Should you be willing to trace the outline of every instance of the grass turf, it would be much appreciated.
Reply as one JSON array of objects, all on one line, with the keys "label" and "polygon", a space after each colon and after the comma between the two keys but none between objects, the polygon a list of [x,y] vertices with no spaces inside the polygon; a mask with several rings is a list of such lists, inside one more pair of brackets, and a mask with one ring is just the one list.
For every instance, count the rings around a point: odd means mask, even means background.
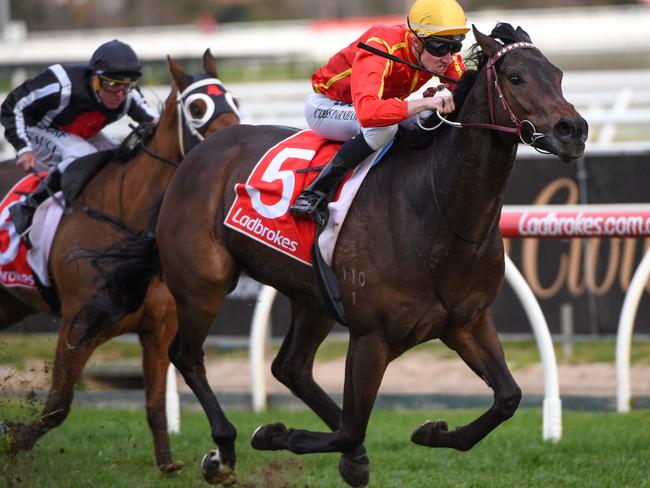
[{"label": "grass turf", "polygon": [[[541,410],[524,408],[469,452],[463,453],[445,449],[430,449],[412,444],[409,440],[412,431],[422,422],[433,415],[449,421],[450,428],[470,421],[481,414],[479,410],[454,410],[442,412],[374,410],[365,442],[371,461],[371,487],[389,488],[422,487],[650,487],[650,410],[634,411],[630,414],[565,412],[563,438],[557,445],[541,441]],[[213,447],[207,422],[202,412],[183,411],[181,434],[172,436],[174,458],[187,464],[182,472],[172,475],[161,475],[154,467],[151,439],[142,410],[118,410],[75,407],[65,423],[42,438],[33,452],[21,454],[12,464],[4,451],[0,457],[3,480],[11,487],[204,487],[199,468],[201,457]],[[318,454],[298,456],[285,452],[258,452],[249,447],[249,437],[258,424],[281,421],[292,427],[322,430],[324,425],[309,411],[272,410],[261,415],[246,411],[228,412],[229,418],[238,428],[238,486],[245,488],[329,488],[345,486],[337,474],[338,454]],[[0,418],[15,418],[24,408],[4,405]]]}]

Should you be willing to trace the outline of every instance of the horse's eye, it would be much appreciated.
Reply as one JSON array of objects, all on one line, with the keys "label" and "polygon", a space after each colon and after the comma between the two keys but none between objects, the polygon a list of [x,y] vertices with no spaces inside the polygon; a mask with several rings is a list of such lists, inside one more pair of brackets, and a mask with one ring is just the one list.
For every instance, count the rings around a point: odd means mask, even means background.
[{"label": "horse's eye", "polygon": [[194,102],[196,103],[194,103],[190,104],[190,114],[195,118],[201,118],[204,112],[204,108],[203,104]]},{"label": "horse's eye", "polygon": [[508,75],[508,79],[512,84],[517,85],[523,84],[524,82],[521,76],[517,73],[512,73]]}]

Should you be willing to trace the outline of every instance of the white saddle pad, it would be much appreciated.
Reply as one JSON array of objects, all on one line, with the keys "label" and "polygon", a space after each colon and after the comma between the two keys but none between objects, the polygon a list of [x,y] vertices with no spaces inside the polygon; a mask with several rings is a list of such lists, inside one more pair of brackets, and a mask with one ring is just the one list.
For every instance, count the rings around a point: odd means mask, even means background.
[{"label": "white saddle pad", "polygon": [[[49,255],[54,237],[63,213],[63,207],[51,198],[47,198],[37,209],[34,215],[32,225],[29,235],[32,246],[27,255],[27,262],[42,284],[46,286],[51,286],[48,268]],[[64,203],[63,193],[59,192],[55,196],[59,202]]]}]

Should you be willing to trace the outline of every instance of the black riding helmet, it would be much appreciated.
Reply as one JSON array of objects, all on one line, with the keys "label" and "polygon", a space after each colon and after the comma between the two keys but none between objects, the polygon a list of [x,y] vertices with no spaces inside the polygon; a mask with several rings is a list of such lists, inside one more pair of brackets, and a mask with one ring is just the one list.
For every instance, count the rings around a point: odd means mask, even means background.
[{"label": "black riding helmet", "polygon": [[141,64],[136,54],[129,45],[118,40],[114,39],[101,45],[96,49],[91,58],[89,64],[89,68],[92,72],[101,76],[104,75],[112,79],[128,81],[135,81],[141,77]]}]

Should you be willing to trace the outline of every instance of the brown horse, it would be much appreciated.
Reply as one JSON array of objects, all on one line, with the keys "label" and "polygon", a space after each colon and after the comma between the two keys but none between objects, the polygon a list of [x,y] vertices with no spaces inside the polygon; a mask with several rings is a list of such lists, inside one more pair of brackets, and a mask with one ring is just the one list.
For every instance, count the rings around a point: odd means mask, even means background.
[{"label": "brown horse", "polygon": [[[228,421],[206,380],[202,348],[208,329],[241,270],[283,292],[292,302],[292,323],[272,367],[273,374],[318,415],[333,432],[309,432],[276,424],[259,427],[251,442],[256,449],[286,449],[295,453],[342,452],[339,473],[350,486],[364,486],[369,480],[368,459],[363,444],[370,414],[387,365],[415,345],[438,338],[451,348],[494,390],[494,404],[479,418],[450,432],[443,421],[427,422],[415,430],[411,441],[426,446],[468,450],[516,411],[522,394],[509,371],[494,327],[483,315],[498,293],[504,274],[504,250],[498,222],[520,139],[558,156],[566,163],[583,155],[588,125],[561,93],[561,72],[534,47],[525,31],[500,24],[490,37],[473,29],[478,43],[472,56],[477,68],[464,76],[456,93],[458,109],[452,118],[463,123],[463,129],[444,126],[436,131],[399,138],[381,162],[370,171],[352,205],[339,236],[332,265],[339,282],[350,335],[342,409],[313,380],[312,369],[315,352],[335,323],[325,305],[311,268],[223,225],[224,219],[235,198],[234,185],[245,181],[255,164],[268,149],[294,132],[285,128],[238,126],[220,132],[187,156],[169,186],[159,211],[155,237],[121,243],[135,255],[138,244],[146,261],[160,259],[161,269],[177,304],[179,329],[170,349],[170,358],[200,401],[209,420],[216,449],[203,458],[203,475],[208,482],[231,484],[235,463],[235,427]],[[129,276],[127,266],[114,269],[123,280],[106,282],[116,304],[122,293],[131,294],[136,279],[149,279],[135,273]],[[118,245],[105,253],[104,265],[121,256]],[[177,235],[191,235],[192,239],[178,239]]]},{"label": "brown horse", "polygon": [[[14,450],[30,449],[41,436],[63,422],[69,412],[75,386],[89,357],[97,346],[116,336],[129,332],[137,333],[143,349],[143,366],[146,397],[147,419],[153,435],[156,463],[162,471],[169,472],[182,468],[182,463],[172,461],[165,412],[166,373],[169,362],[167,351],[177,326],[174,302],[165,286],[158,280],[151,286],[146,298],[136,313],[99,332],[86,342],[79,339],[87,334],[85,323],[78,321],[72,325],[80,310],[93,297],[95,272],[87,261],[69,260],[70,254],[82,247],[106,246],[118,237],[119,231],[109,223],[90,217],[83,209],[88,207],[131,229],[140,229],[145,226],[151,207],[169,183],[184,153],[206,136],[240,122],[232,96],[223,87],[217,77],[215,60],[208,49],[203,55],[204,73],[189,74],[168,57],[168,66],[173,82],[172,91],[166,100],[160,120],[151,138],[127,164],[108,163],[91,180],[61,220],[50,254],[50,274],[61,306],[58,342],[53,367],[52,385],[41,415],[31,424],[7,423],[9,439]],[[0,293],[0,328],[6,327],[37,311],[54,312],[37,291],[23,288],[1,288]],[[22,175],[15,166],[7,161],[0,170],[1,189],[5,194]]]}]

